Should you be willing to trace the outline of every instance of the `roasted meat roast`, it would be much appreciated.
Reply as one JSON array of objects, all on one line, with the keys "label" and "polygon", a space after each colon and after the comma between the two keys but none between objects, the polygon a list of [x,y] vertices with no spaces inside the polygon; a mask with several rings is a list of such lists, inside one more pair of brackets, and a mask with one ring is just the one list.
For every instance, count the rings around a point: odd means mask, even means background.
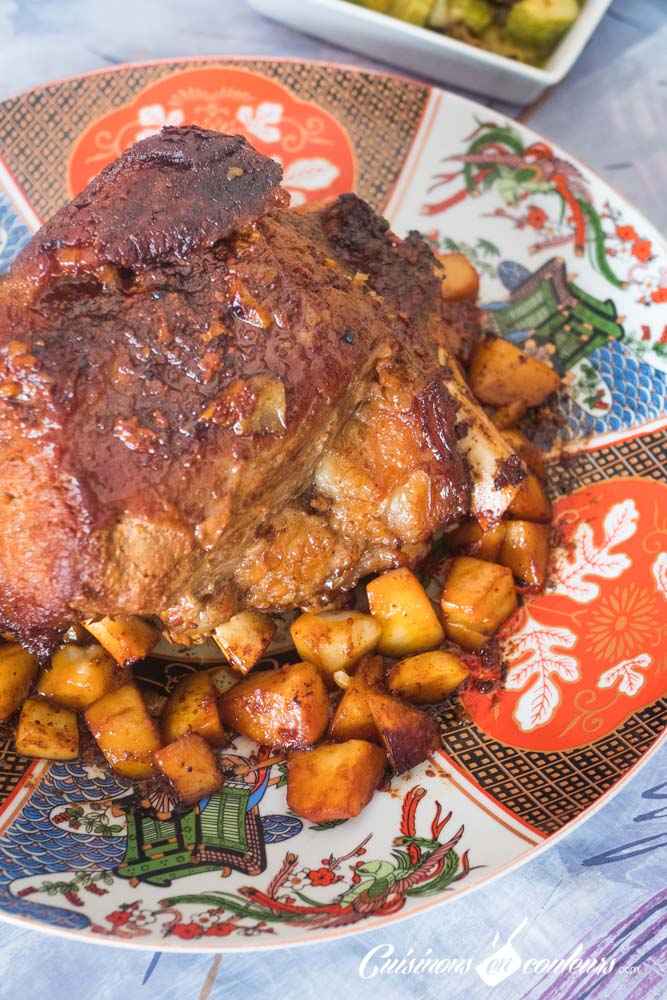
[{"label": "roasted meat roast", "polygon": [[426,555],[434,533],[471,512],[486,523],[500,518],[524,473],[521,466],[468,392],[456,359],[464,361],[479,326],[475,303],[442,301],[443,268],[417,233],[399,240],[365,202],[351,194],[311,211],[290,210],[278,163],[257,153],[243,138],[186,127],[168,128],[130,148],[36,233],[0,284],[0,624],[32,649],[45,651],[70,623],[118,614],[156,615],[173,637],[198,639],[245,607],[267,611],[334,606],[368,573],[416,563]]}]

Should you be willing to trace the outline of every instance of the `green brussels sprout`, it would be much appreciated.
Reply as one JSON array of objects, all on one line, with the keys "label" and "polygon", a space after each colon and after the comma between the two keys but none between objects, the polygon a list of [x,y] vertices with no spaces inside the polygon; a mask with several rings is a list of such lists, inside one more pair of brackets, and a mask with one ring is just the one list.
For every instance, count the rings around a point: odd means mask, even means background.
[{"label": "green brussels sprout", "polygon": [[422,26],[426,25],[434,4],[434,0],[393,0],[390,4],[388,13],[401,20],[418,26]]},{"label": "green brussels sprout", "polygon": [[505,26],[505,34],[509,41],[537,49],[543,53],[550,53],[579,15],[580,9],[577,0],[520,0],[510,9]]}]

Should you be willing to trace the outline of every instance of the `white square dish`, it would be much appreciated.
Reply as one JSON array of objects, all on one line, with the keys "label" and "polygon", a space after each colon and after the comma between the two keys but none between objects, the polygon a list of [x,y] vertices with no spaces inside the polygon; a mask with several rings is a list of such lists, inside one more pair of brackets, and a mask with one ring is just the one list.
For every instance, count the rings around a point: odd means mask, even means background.
[{"label": "white square dish", "polygon": [[297,29],[420,75],[509,102],[523,104],[533,101],[547,89],[561,81],[578,58],[610,4],[611,0],[586,0],[580,16],[543,68],[526,65],[458,41],[435,31],[407,24],[397,19],[355,5],[344,0],[249,0],[250,5],[263,14]]}]

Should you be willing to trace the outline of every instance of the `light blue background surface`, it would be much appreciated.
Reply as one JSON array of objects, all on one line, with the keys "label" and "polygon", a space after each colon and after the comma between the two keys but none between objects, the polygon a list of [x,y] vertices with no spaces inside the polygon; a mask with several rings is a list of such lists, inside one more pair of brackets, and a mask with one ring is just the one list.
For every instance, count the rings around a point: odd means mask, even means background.
[{"label": "light blue background surface", "polygon": [[[591,819],[518,870],[462,898],[404,922],[328,944],[256,954],[189,955],[104,949],[0,923],[0,998],[58,1000],[116,1000],[120,998],[304,998],[387,998],[420,997],[471,1000],[491,997],[554,1000],[640,1000],[667,997],[667,747],[663,747],[635,777]],[[56,78],[122,62],[181,55],[259,53],[375,64],[263,20],[239,0],[0,0],[0,97]],[[661,0],[616,0],[569,79],[523,116],[529,124],[580,157],[638,205],[664,233],[667,228],[667,2]],[[393,945],[395,958],[469,958],[470,971],[431,976],[378,974],[367,980],[359,976],[360,963],[370,948]],[[555,961],[571,957],[579,944],[583,955],[616,960],[616,968],[606,976],[567,974],[536,975],[535,961]],[[474,968],[504,944],[527,918],[512,942],[520,968],[495,986],[486,985]]]}]

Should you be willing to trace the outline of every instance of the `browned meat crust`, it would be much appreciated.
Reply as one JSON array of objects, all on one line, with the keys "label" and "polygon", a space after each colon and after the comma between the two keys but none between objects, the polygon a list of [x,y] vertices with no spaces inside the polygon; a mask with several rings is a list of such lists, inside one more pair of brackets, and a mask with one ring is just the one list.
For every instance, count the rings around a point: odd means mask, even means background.
[{"label": "browned meat crust", "polygon": [[157,614],[176,634],[200,636],[245,605],[276,610],[333,603],[365,573],[423,557],[433,531],[469,510],[469,478],[457,451],[456,408],[443,384],[436,346],[446,341],[446,326],[432,254],[416,235],[399,242],[363,202],[349,196],[315,214],[288,211],[276,163],[259,155],[242,139],[191,128],[167,129],[125,153],[37,234],[0,285],[0,603],[2,625],[38,650],[71,621],[119,613]]}]

